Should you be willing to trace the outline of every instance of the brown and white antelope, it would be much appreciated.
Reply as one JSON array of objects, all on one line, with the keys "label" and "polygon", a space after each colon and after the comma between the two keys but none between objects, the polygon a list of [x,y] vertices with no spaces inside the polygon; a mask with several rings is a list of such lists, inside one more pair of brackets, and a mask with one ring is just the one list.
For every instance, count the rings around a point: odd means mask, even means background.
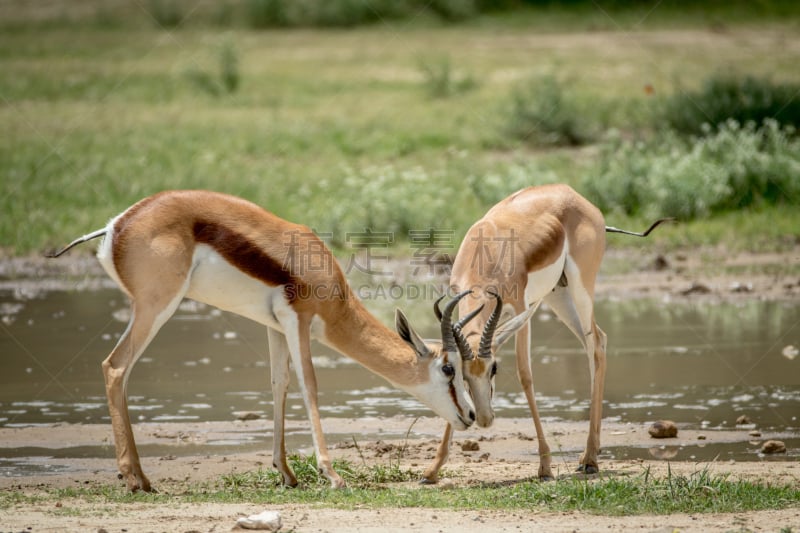
[{"label": "brown and white antelope", "polygon": [[[498,203],[468,230],[455,259],[450,279],[451,287],[456,290],[472,289],[474,297],[465,298],[458,304],[462,315],[477,314],[477,318],[463,327],[459,323],[456,329],[456,340],[465,355],[464,375],[476,409],[478,427],[489,427],[494,419],[492,400],[497,363],[495,356],[499,347],[516,332],[516,368],[533,420],[537,436],[540,461],[538,476],[542,479],[552,478],[550,449],[545,437],[535,400],[530,357],[529,318],[544,301],[581,342],[589,359],[591,393],[589,433],[585,450],[581,456],[579,470],[589,473],[597,473],[604,382],[606,370],[606,335],[596,324],[593,310],[594,288],[604,251],[606,231],[645,237],[665,219],[657,221],[645,232],[637,233],[606,226],[601,211],[567,185],[556,184],[523,189]],[[452,427],[448,425],[433,462],[424,473],[423,483],[437,483],[439,470],[447,458],[452,438]],[[499,325],[504,300],[517,315]]]},{"label": "brown and white antelope", "polygon": [[[127,385],[131,370],[157,332],[186,297],[247,317],[267,326],[274,405],[273,465],[279,470],[286,485],[297,485],[296,477],[287,462],[284,440],[284,416],[291,358],[298,379],[309,418],[319,468],[335,488],[345,484],[332,467],[322,430],[317,401],[317,385],[310,349],[312,337],[355,360],[420,400],[457,429],[467,429],[476,417],[463,383],[462,358],[455,344],[451,316],[461,295],[449,302],[441,318],[441,343],[422,340],[399,309],[396,313],[396,334],[371,315],[354,295],[332,253],[308,227],[290,223],[241,198],[205,191],[166,191],[141,200],[110,221],[106,227],[79,238],[51,257],[56,257],[77,244],[103,236],[97,255],[104,268],[131,300],[131,320],[116,346],[102,364],[119,468],[129,490],[151,491],[151,485],[141,467],[127,408]],[[318,265],[307,265],[310,252]]]}]

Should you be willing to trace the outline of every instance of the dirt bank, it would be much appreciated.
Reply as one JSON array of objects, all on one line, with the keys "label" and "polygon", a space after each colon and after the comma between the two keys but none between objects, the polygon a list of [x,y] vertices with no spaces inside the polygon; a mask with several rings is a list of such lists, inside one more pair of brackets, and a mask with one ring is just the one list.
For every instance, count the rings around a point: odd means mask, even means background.
[{"label": "dirt bank", "polygon": [[[781,252],[756,253],[750,252],[730,252],[722,247],[662,252],[654,250],[643,251],[609,248],[606,253],[596,287],[596,298],[601,299],[655,298],[686,298],[731,301],[752,299],[800,301],[800,244]],[[51,290],[86,290],[115,287],[92,255],[87,252],[51,259],[35,256],[20,257],[4,256],[0,250],[0,290],[5,289],[26,293]],[[409,277],[414,267],[407,257],[392,260],[392,270],[402,282]]]}]

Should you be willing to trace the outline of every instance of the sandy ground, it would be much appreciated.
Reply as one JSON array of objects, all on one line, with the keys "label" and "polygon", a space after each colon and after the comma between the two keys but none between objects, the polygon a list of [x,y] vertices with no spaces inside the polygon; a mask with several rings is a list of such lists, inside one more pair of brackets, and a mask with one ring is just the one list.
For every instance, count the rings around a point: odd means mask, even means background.
[{"label": "sandy ground", "polygon": [[[779,531],[783,528],[800,529],[800,506],[780,511],[742,513],[620,517],[548,512],[540,510],[504,512],[458,512],[436,509],[324,509],[301,505],[258,506],[245,504],[102,504],[50,499],[39,505],[22,504],[0,511],[0,531],[229,531],[239,517],[269,509],[281,512],[285,531],[441,531],[445,532],[528,531],[614,531],[631,528],[646,531]],[[800,301],[800,244],[788,252],[772,254],[729,254],[721,249],[662,255],[608,251],[598,285],[598,299],[623,299],[632,298],[736,300],[757,299]],[[177,494],[185,484],[214,479],[224,473],[271,467],[271,453],[267,444],[263,451],[222,455],[190,455],[184,448],[187,443],[223,438],[227,432],[265,431],[271,424],[267,421],[193,424],[138,424],[135,429],[139,445],[157,444],[176,451],[142,459],[144,468],[159,491]],[[433,488],[407,483],[419,490],[444,490],[477,482],[514,482],[535,476],[537,461],[532,424],[526,420],[499,419],[492,428],[459,433],[448,466],[449,477]],[[92,257],[78,256],[56,264],[28,258],[0,259],[0,287],[23,292],[64,288],[110,286]],[[398,447],[403,446],[402,465],[422,470],[432,458],[442,422],[435,419],[419,419],[408,441],[359,441],[360,454],[347,438],[331,448],[333,457],[378,464],[398,457]],[[57,475],[0,478],[0,490],[35,494],[51,488],[116,483],[115,459],[107,458],[50,460],[66,469]],[[110,426],[57,425],[52,427],[0,428],[0,452],[28,446],[59,447],[111,445]],[[775,483],[798,483],[800,467],[797,462],[758,460],[746,462],[696,463],[670,461],[673,471],[687,474],[702,469]],[[557,477],[571,476],[586,435],[587,423],[546,424],[551,446],[562,454],[553,461]],[[602,434],[603,446],[628,446],[652,449],[655,456],[666,442],[650,439],[646,427],[605,423]],[[382,429],[402,434],[413,421],[401,418],[364,420],[326,420],[326,427],[335,425],[336,434],[376,434]],[[666,470],[666,461],[654,460],[609,460],[601,462],[602,475],[638,474],[648,466],[655,472]],[[703,432],[707,443],[750,441],[745,429]],[[681,428],[679,437],[668,442],[671,447],[698,443],[699,432]],[[479,451],[463,452],[459,445],[466,437],[479,440]],[[797,438],[797,435],[765,434],[762,438]]]},{"label": "sandy ground", "polygon": [[[649,531],[728,531],[732,530],[777,531],[784,527],[800,528],[800,507],[779,511],[748,513],[618,517],[532,511],[455,512],[437,509],[369,509],[347,510],[320,508],[303,505],[193,504],[176,503],[164,504],[137,503],[108,505],[65,499],[61,502],[51,498],[41,505],[22,504],[3,511],[1,531],[227,531],[234,527],[237,518],[269,510],[280,511],[286,531],[555,531],[603,531],[633,528]],[[159,444],[165,452],[157,457],[145,457],[142,464],[157,489],[168,494],[179,494],[187,484],[214,480],[224,474],[271,467],[270,450],[222,455],[185,455],[185,445],[268,429],[271,421],[256,420],[244,422],[138,424],[135,431],[140,445]],[[531,423],[518,419],[498,419],[492,428],[458,433],[444,477],[437,486],[423,486],[413,482],[400,484],[416,490],[445,490],[477,483],[511,483],[532,479],[538,465]],[[360,441],[357,449],[350,438],[332,444],[332,456],[370,465],[400,460],[400,466],[423,470],[433,454],[442,422],[434,418],[418,419],[408,439]],[[68,469],[60,474],[0,478],[0,490],[36,494],[48,489],[118,483],[114,458],[52,459],[48,463]],[[650,437],[645,426],[607,422],[603,430],[603,445],[643,447],[656,456],[663,447],[695,445],[702,434],[708,444],[751,440],[746,428],[704,432],[682,428],[677,439],[655,440]],[[103,425],[61,425],[46,427],[0,429],[3,448],[93,446],[110,439],[110,428]],[[712,473],[726,473],[735,477],[782,483],[799,483],[800,463],[762,459],[757,461],[695,463],[670,461],[673,473],[688,474],[708,468]],[[561,480],[577,475],[573,472],[586,435],[586,423],[562,422],[547,424],[551,444],[559,454],[554,460],[554,474]],[[325,424],[340,434],[374,434],[380,429],[401,434],[413,422],[404,416],[385,419],[326,419]],[[655,475],[665,475],[667,462],[654,459],[602,461],[602,476],[638,475],[648,466]],[[461,446],[466,439],[477,440],[479,450],[463,451]],[[788,437],[781,434],[764,434],[761,439]],[[304,423],[294,422],[294,429],[307,430]]]}]

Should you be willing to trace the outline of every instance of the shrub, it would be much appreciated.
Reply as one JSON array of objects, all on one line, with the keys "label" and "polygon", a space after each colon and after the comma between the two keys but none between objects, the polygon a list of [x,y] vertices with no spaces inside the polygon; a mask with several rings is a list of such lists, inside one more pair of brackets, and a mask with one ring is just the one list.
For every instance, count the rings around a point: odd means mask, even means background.
[{"label": "shrub", "polygon": [[187,69],[184,74],[186,78],[193,86],[210,95],[215,96],[219,96],[224,93],[232,93],[236,92],[240,84],[240,79],[238,55],[235,46],[230,42],[224,42],[220,48],[218,54],[218,72],[215,74],[196,68]]},{"label": "shrub", "polygon": [[256,28],[310,26],[331,27],[347,27],[405,16],[413,12],[413,1],[373,0],[366,2],[362,0],[248,0],[247,11],[249,25]]},{"label": "shrub", "polygon": [[185,16],[175,0],[151,0],[149,4],[149,13],[157,25],[162,28],[174,28],[178,26]]},{"label": "shrub", "polygon": [[321,216],[315,229],[332,233],[337,245],[343,244],[340,240],[347,232],[362,231],[368,228],[375,231],[391,232],[399,237],[407,235],[409,230],[431,227],[441,227],[449,212],[448,208],[457,196],[457,191],[447,185],[439,176],[435,179],[419,167],[401,170],[391,166],[358,169],[346,168],[344,176],[338,179],[324,180],[298,192],[302,198],[318,207],[317,211]]},{"label": "shrub", "polygon": [[289,204],[300,206],[314,205],[313,214],[303,207],[297,215],[316,230],[331,234],[335,246],[345,246],[344,239],[347,232],[360,232],[368,228],[376,232],[391,232],[397,241],[407,238],[410,230],[433,228],[462,232],[494,204],[514,192],[528,186],[555,182],[559,180],[554,172],[547,171],[535,163],[513,164],[495,172],[473,171],[469,157],[465,156],[463,160],[429,172],[419,167],[401,168],[391,165],[343,169],[343,174],[302,186],[292,194]]},{"label": "shrub", "polygon": [[513,90],[507,125],[508,133],[518,139],[540,145],[580,145],[589,141],[592,137],[586,125],[581,123],[585,120],[573,95],[566,89],[565,84],[554,76],[549,76],[532,79]]},{"label": "shrub", "polygon": [[418,65],[423,76],[423,85],[428,95],[432,98],[445,98],[474,89],[478,84],[471,75],[467,74],[460,76],[454,76],[450,61],[448,57],[443,57],[436,60],[422,59]]},{"label": "shrub", "polygon": [[768,119],[760,129],[752,122],[743,126],[731,119],[713,131],[706,125],[704,132],[708,135],[687,140],[670,131],[647,142],[622,140],[617,135],[602,146],[598,172],[584,178],[583,188],[588,196],[602,211],[618,210],[630,215],[673,216],[685,219],[703,217],[716,212],[738,209],[760,204],[796,203],[800,197],[800,140],[793,138],[795,131],[791,126],[783,128],[775,121]]},{"label": "shrub", "polygon": [[465,20],[473,17],[478,14],[478,6],[475,0],[432,0],[429,4],[430,9],[446,21],[456,21]]},{"label": "shrub", "polygon": [[561,181],[560,177],[553,171],[539,166],[534,162],[529,162],[523,165],[512,165],[503,169],[502,173],[474,174],[468,175],[467,181],[473,194],[477,197],[481,204],[487,207],[492,206],[513,193],[529,186],[549,184]]},{"label": "shrub", "polygon": [[776,84],[769,80],[752,77],[737,78],[726,75],[712,77],[706,80],[702,88],[695,92],[680,91],[665,101],[661,115],[666,123],[680,133],[700,135],[703,131],[703,124],[710,124],[714,129],[731,119],[743,124],[750,122],[760,124],[767,119],[774,119],[778,124],[800,127],[800,101],[797,97],[800,92],[800,84]]}]

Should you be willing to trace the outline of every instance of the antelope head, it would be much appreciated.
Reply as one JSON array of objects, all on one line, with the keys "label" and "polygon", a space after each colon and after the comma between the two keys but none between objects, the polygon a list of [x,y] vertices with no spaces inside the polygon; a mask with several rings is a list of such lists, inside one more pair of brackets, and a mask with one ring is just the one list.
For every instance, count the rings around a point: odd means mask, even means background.
[{"label": "antelope head", "polygon": [[[485,321],[479,320],[473,324],[470,332],[463,332],[463,327],[477,315],[485,316],[483,303],[470,311],[453,326],[455,341],[462,356],[464,378],[476,410],[476,419],[479,427],[488,427],[493,423],[494,415],[492,404],[497,368],[496,354],[499,348],[521,328],[526,325],[536,307],[530,308],[500,324],[503,307],[503,301],[499,294],[487,289],[487,294],[496,300],[495,307]],[[437,317],[441,315],[436,302],[435,310]],[[481,331],[480,322],[485,322]],[[466,307],[462,304],[462,311]]]},{"label": "antelope head", "polygon": [[440,323],[441,340],[424,340],[411,328],[405,315],[398,309],[396,313],[396,328],[401,338],[415,350],[421,363],[427,365],[429,381],[410,387],[404,387],[412,394],[432,408],[437,414],[445,419],[458,430],[466,429],[474,423],[476,417],[472,402],[464,384],[463,360],[465,359],[455,335],[455,327],[452,322],[452,315],[459,301],[472,291],[463,291],[448,303],[443,312],[438,309],[438,300],[435,310]]}]

